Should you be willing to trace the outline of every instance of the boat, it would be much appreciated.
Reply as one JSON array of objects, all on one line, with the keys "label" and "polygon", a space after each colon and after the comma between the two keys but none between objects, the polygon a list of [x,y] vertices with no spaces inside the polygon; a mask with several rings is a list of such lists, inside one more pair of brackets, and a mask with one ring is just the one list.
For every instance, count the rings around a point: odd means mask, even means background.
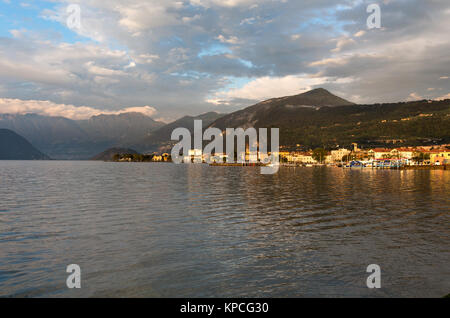
[{"label": "boat", "polygon": [[353,162],[349,162],[351,163],[345,167],[352,168],[364,168],[365,166],[366,165],[362,162],[358,161],[351,161]]}]

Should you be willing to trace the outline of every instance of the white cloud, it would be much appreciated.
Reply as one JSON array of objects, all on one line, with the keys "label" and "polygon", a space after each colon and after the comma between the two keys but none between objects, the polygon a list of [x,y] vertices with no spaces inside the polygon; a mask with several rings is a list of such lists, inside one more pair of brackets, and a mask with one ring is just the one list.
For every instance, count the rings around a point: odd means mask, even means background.
[{"label": "white cloud", "polygon": [[64,117],[76,120],[89,119],[90,117],[102,114],[109,115],[115,115],[125,113],[141,113],[147,116],[153,116],[158,112],[155,108],[150,106],[132,107],[125,108],[117,111],[107,111],[85,106],[78,106],[62,104],[57,104],[50,101],[26,100],[14,99],[0,98],[0,113],[7,114],[26,114],[31,113],[48,116],[57,116]]},{"label": "white cloud", "polygon": [[343,38],[336,39],[332,41],[336,41],[336,48],[332,49],[331,52],[335,53],[340,52],[345,48],[349,47],[356,44],[356,41],[350,38],[346,37],[341,37]]},{"label": "white cloud", "polygon": [[436,98],[436,100],[441,100],[450,99],[450,93],[447,94],[440,97]]},{"label": "white cloud", "polygon": [[[119,70],[110,69],[108,68],[95,65],[95,62],[91,61],[90,61],[85,64],[88,71],[93,74],[104,76],[122,75],[126,74],[123,71]],[[125,67],[132,67],[129,65]]]},{"label": "white cloud", "polygon": [[228,90],[218,92],[212,97],[208,99],[208,102],[216,105],[221,104],[226,104],[228,100],[237,99],[246,99],[258,101],[267,99],[299,94],[312,89],[316,86],[332,82],[341,83],[353,81],[350,78],[337,80],[337,82],[332,79],[324,77],[313,77],[306,75],[289,75],[291,76],[279,77],[264,77],[258,78],[246,84],[240,88],[232,88]]},{"label": "white cloud", "polygon": [[159,122],[166,123],[166,124],[171,123],[175,121],[181,117],[179,116],[175,117],[162,117],[154,118],[154,120]]},{"label": "white cloud", "polygon": [[260,1],[254,0],[190,0],[190,3],[197,6],[201,6],[207,8],[209,8],[213,6],[228,7],[233,8],[231,7],[235,7],[244,6],[254,8],[260,3],[265,1],[267,0],[258,0]]},{"label": "white cloud", "polygon": [[231,36],[227,38],[225,36],[221,35],[220,34],[217,38],[220,42],[230,44],[239,44],[241,42],[237,37],[233,36]]},{"label": "white cloud", "polygon": [[309,66],[318,66],[337,65],[344,65],[348,63],[348,59],[345,57],[338,57],[336,58],[328,58],[313,62],[310,63]]},{"label": "white cloud", "polygon": [[419,100],[423,100],[424,98],[416,93],[417,92],[414,92],[410,94],[408,98],[408,100],[413,101]]},{"label": "white cloud", "polygon": [[163,27],[167,26],[180,24],[181,21],[176,12],[170,11],[170,9],[176,9],[182,6],[181,2],[166,1],[162,2],[156,2],[142,2],[117,6],[115,9],[121,16],[119,24],[132,32],[137,33],[134,35],[139,35],[141,31],[149,30],[153,28]]},{"label": "white cloud", "polygon": [[134,58],[135,62],[139,63],[140,64],[150,64],[159,59],[160,58],[158,55],[154,54],[140,54],[135,57]]}]

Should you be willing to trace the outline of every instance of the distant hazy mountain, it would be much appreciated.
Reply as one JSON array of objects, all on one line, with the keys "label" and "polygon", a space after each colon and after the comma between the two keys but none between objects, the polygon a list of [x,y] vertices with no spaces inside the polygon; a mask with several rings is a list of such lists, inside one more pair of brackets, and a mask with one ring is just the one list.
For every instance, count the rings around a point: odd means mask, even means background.
[{"label": "distant hazy mountain", "polygon": [[195,120],[202,120],[203,128],[207,127],[216,120],[224,116],[224,114],[220,114],[215,112],[210,112],[195,117],[191,116],[185,116],[154,131],[147,137],[140,140],[136,145],[137,148],[144,152],[148,152],[155,151],[162,147],[166,146],[170,146],[173,142],[171,142],[171,135],[175,128],[186,128],[193,134]]},{"label": "distant hazy mountain", "polygon": [[101,115],[92,117],[89,120],[77,121],[82,130],[88,135],[90,140],[97,139],[114,142],[119,145],[120,144],[126,145],[151,134],[151,132],[164,126],[164,123],[158,122],[149,117],[139,113],[126,113],[118,115]]},{"label": "distant hazy mountain", "polygon": [[228,128],[235,128],[240,127],[244,128],[253,127],[280,127],[280,124],[289,121],[295,123],[296,118],[304,115],[305,111],[310,111],[317,110],[323,107],[350,106],[355,104],[332,94],[323,88],[320,88],[298,95],[271,99],[230,114],[215,121],[212,126],[223,129]]},{"label": "distant hazy mountain", "polygon": [[43,141],[47,142],[50,140],[54,143],[63,143],[69,140],[74,141],[82,140],[86,139],[86,134],[75,121],[61,117],[50,117],[33,114],[27,114],[23,115],[17,114],[0,114],[0,128],[5,128],[13,130],[22,135],[33,143],[38,144]]},{"label": "distant hazy mountain", "polygon": [[0,129],[0,160],[47,160],[50,158],[38,150],[29,142],[24,138],[11,130],[5,129]]},{"label": "distant hazy mountain", "polygon": [[118,154],[122,155],[127,154],[139,154],[139,153],[132,149],[122,148],[110,148],[95,156],[91,158],[91,160],[102,161],[113,161],[114,155]]},{"label": "distant hazy mountain", "polygon": [[137,113],[128,113],[117,115],[103,115],[94,117],[88,120],[76,121],[61,117],[50,117],[33,114],[19,115],[21,114],[0,114],[0,128],[10,129],[15,131],[26,138],[37,147],[55,159],[88,159],[103,150],[111,147],[122,146],[127,147],[129,144],[146,136],[153,130],[161,127],[165,124],[155,121],[150,117]]},{"label": "distant hazy mountain", "polygon": [[[33,114],[19,115],[21,114],[0,114],[0,128],[4,128],[13,130],[23,136],[38,148],[50,156],[55,159],[80,159],[95,148],[88,139],[86,134],[79,126],[76,122],[66,118],[60,117],[50,117]],[[103,147],[99,149],[104,149],[107,147]]]},{"label": "distant hazy mountain", "polygon": [[105,149],[116,147],[125,148],[132,147],[141,151],[151,152],[157,150],[161,145],[169,142],[173,128],[184,127],[193,130],[194,119],[202,119],[204,126],[207,126],[222,115],[213,112],[194,117],[187,116],[173,123],[166,125],[140,113],[126,113],[118,115],[103,115],[95,116],[87,120],[76,121],[61,117],[50,117],[33,114],[22,115],[18,114],[0,114],[0,128],[10,129],[15,131],[29,140],[40,149],[55,159],[89,159]]}]

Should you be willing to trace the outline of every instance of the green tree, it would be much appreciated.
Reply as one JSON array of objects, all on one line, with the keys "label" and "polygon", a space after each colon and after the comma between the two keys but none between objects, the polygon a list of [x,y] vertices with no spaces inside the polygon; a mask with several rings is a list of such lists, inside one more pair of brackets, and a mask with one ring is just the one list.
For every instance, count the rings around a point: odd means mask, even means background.
[{"label": "green tree", "polygon": [[415,153],[414,157],[413,158],[415,161],[422,162],[425,160],[430,160],[430,154],[428,154],[420,152],[421,153]]},{"label": "green tree", "polygon": [[356,156],[352,154],[347,154],[349,155],[345,155],[342,157],[342,161],[345,162],[349,162],[355,160],[356,160]]},{"label": "green tree", "polygon": [[321,148],[317,148],[313,151],[312,158],[315,160],[321,163],[323,163],[325,160],[327,155],[327,151],[325,149]]}]

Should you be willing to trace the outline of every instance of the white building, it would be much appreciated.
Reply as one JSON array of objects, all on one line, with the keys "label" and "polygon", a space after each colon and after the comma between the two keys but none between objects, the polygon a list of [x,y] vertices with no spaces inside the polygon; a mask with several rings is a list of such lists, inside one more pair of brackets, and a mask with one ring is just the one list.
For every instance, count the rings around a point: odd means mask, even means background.
[{"label": "white building", "polygon": [[341,162],[343,157],[348,155],[351,154],[351,151],[347,149],[342,148],[340,149],[331,151],[331,161],[334,162]]}]

